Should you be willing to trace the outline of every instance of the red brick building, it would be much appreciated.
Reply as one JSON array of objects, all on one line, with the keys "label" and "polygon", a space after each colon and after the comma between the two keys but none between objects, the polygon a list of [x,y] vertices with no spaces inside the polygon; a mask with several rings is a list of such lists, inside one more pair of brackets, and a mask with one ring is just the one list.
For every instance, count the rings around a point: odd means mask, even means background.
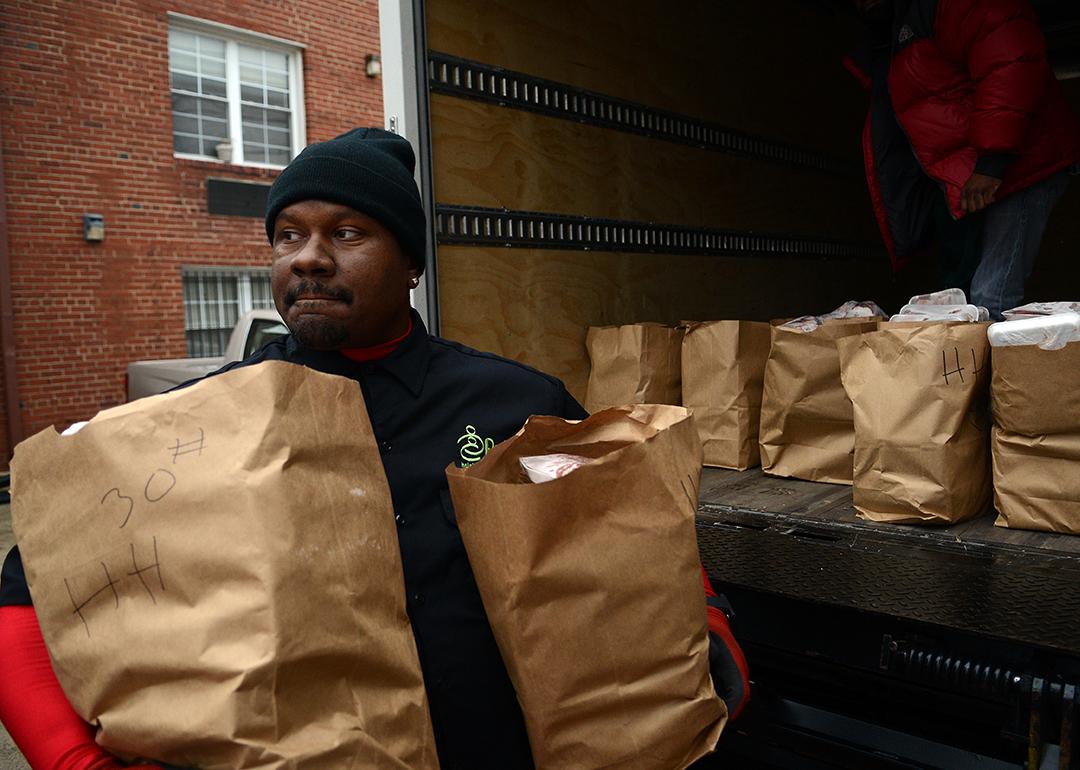
[{"label": "red brick building", "polygon": [[[60,428],[125,400],[125,366],[132,360],[213,354],[238,312],[268,303],[268,250],[261,216],[253,216],[261,190],[229,184],[231,180],[265,185],[304,144],[328,138],[356,125],[382,125],[382,83],[365,73],[365,58],[379,53],[378,0],[5,0],[0,6],[0,164],[0,328],[4,341],[0,409],[0,468],[15,441],[54,423]],[[93,216],[100,215],[105,237],[97,242]],[[18,415],[11,414],[17,392]]]}]

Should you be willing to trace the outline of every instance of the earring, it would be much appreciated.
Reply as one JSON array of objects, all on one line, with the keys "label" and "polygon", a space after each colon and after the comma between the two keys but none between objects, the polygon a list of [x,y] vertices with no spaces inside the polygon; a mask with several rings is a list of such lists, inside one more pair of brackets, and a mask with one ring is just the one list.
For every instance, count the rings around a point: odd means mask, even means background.
[{"label": "earring", "polygon": [[410,278],[409,283],[410,287],[415,288],[419,285],[419,277],[414,276]]}]

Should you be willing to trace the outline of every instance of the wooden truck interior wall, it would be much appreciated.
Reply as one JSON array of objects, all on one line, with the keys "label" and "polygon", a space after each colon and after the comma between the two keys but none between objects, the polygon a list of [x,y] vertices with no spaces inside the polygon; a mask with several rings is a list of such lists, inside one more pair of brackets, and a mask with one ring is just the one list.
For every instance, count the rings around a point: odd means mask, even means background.
[{"label": "wooden truck interior wall", "polygon": [[765,5],[753,3],[545,0],[427,0],[426,17],[429,51],[520,73],[730,129],[798,151],[783,160],[686,143],[431,89],[430,106],[436,208],[467,206],[826,240],[839,246],[841,256],[741,248],[737,253],[646,253],[602,249],[506,247],[497,243],[450,243],[440,235],[437,250],[442,335],[530,364],[562,378],[577,397],[583,397],[589,368],[584,342],[588,325],[732,318],[765,319],[829,310],[847,299],[875,299],[893,313],[920,279],[894,279],[880,243],[863,177],[860,143],[867,96],[840,63],[858,34],[855,19],[822,3],[783,0]]}]

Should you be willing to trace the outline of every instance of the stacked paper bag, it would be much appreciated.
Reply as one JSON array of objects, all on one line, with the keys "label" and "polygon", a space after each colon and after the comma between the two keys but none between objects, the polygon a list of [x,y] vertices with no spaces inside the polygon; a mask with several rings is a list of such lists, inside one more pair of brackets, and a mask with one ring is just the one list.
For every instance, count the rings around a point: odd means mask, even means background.
[{"label": "stacked paper bag", "polygon": [[684,330],[653,323],[643,323],[621,326],[591,327],[587,332],[586,345],[591,364],[584,407],[590,412],[627,404],[652,403],[679,405],[681,401],[681,344]]},{"label": "stacked paper bag", "polygon": [[58,679],[79,716],[98,727],[97,742],[120,757],[152,759],[183,767],[274,770],[358,767],[400,770],[438,767],[425,690],[405,605],[402,569],[387,482],[357,382],[277,361],[216,376],[179,392],[145,399],[100,413],[74,435],[60,437],[51,427],[17,446],[14,461],[13,523],[36,611]]},{"label": "stacked paper bag", "polygon": [[860,517],[882,522],[948,524],[971,518],[985,511],[989,501],[988,415],[989,357],[985,323],[975,323],[987,315],[985,309],[967,304],[963,290],[951,289],[913,297],[902,311],[872,333],[838,341],[843,385],[853,405],[855,432],[853,502]]},{"label": "stacked paper bag", "polygon": [[989,479],[987,394],[989,382],[989,354],[985,323],[883,323],[877,331],[838,341],[843,385],[853,405],[855,429],[853,503],[860,517],[882,522],[949,524],[982,514],[989,502]]},{"label": "stacked paper bag", "polygon": [[682,345],[682,404],[691,409],[703,445],[705,465],[743,470],[760,464],[758,439],[764,372],[770,344],[769,324],[744,321],[715,321],[688,324]]},{"label": "stacked paper bag", "polygon": [[610,770],[681,770],[712,750],[726,720],[725,706],[713,690],[708,665],[709,648],[695,525],[702,448],[688,412],[680,407],[654,405],[605,410],[578,424],[551,417],[532,417],[518,435],[496,446],[482,461],[466,469],[447,468],[456,516],[491,626],[521,703],[536,766],[548,770],[603,768]]},{"label": "stacked paper bag", "polygon": [[[873,303],[848,303],[835,313],[851,306],[858,315],[847,318],[804,317],[790,322],[774,324],[771,330],[771,347],[764,375],[760,430],[760,449],[763,471],[774,475],[845,484],[852,484],[854,429],[852,407],[841,382],[837,340],[875,330],[884,315]],[[867,310],[880,315],[865,315]]]},{"label": "stacked paper bag", "polygon": [[1080,534],[1080,352],[1080,315],[1071,310],[1080,303],[1045,303],[1045,309],[1067,311],[1037,318],[1022,308],[1003,314],[1016,319],[992,325],[989,331],[993,357],[992,406],[994,425],[992,435],[994,497],[999,516],[996,522],[999,526]]}]

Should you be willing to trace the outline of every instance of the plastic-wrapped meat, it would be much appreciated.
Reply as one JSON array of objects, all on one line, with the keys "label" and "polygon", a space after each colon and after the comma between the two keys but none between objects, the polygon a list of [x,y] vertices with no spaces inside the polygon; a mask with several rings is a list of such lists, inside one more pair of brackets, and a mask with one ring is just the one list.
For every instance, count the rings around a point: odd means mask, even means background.
[{"label": "plastic-wrapped meat", "polygon": [[796,318],[786,322],[781,327],[791,329],[803,332],[812,332],[821,326],[822,322],[820,317],[808,315]]},{"label": "plastic-wrapped meat", "polygon": [[958,321],[975,322],[988,319],[988,314],[985,308],[980,308],[971,304],[953,305],[924,305],[908,304],[901,309],[900,313],[892,317],[890,321]]},{"label": "plastic-wrapped meat", "polygon": [[567,475],[591,460],[581,456],[556,453],[545,455],[523,457],[519,458],[520,465],[533,483],[541,483],[553,480]]},{"label": "plastic-wrapped meat", "polygon": [[1073,312],[1080,312],[1080,302],[1039,302],[1029,303],[1003,312],[1004,319],[1010,320],[1035,316],[1045,316]]},{"label": "plastic-wrapped meat", "polygon": [[822,316],[823,319],[871,318],[876,317],[884,319],[888,316],[877,304],[871,301],[848,301],[836,309]]},{"label": "plastic-wrapped meat", "polygon": [[969,303],[963,290],[958,288],[951,288],[931,293],[913,296],[909,301],[908,305],[965,305]]},{"label": "plastic-wrapped meat", "polygon": [[845,303],[834,310],[820,316],[806,315],[785,322],[782,327],[804,332],[812,332],[821,326],[825,321],[842,319],[861,318],[888,318],[887,314],[875,303],[871,301],[851,301],[845,302]]},{"label": "plastic-wrapped meat", "polygon": [[1035,345],[1046,350],[1057,350],[1072,342],[1080,341],[1080,313],[1071,312],[1054,315],[1031,316],[992,324],[988,329],[988,337],[992,346],[997,347],[1025,345]]}]

